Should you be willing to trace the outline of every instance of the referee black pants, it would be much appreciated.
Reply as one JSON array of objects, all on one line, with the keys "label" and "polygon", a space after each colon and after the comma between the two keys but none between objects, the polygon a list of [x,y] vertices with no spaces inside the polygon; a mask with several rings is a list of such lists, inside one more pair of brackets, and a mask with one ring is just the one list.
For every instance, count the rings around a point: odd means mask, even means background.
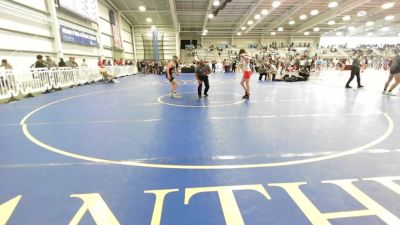
[{"label": "referee black pants", "polygon": [[198,95],[201,96],[202,90],[202,85],[204,81],[205,87],[204,93],[205,95],[207,94],[210,87],[209,85],[209,81],[208,76],[198,76],[198,77],[200,81],[200,83],[198,87]]},{"label": "referee black pants", "polygon": [[354,78],[356,75],[357,79],[357,82],[358,86],[361,86],[360,70],[360,68],[358,67],[352,66],[350,79],[348,81],[346,85],[347,86],[349,86],[351,82]]}]

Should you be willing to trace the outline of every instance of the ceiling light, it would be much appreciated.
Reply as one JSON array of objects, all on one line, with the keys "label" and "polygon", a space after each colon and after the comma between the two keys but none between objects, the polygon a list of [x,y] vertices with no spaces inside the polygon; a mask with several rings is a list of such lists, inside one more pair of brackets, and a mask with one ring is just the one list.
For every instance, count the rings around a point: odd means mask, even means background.
[{"label": "ceiling light", "polygon": [[208,16],[209,19],[213,19],[214,17],[214,16],[211,12]]},{"label": "ceiling light", "polygon": [[152,23],[152,19],[150,18],[146,18],[146,22],[150,23],[151,21]]},{"label": "ceiling light", "polygon": [[367,26],[371,26],[374,25],[374,22],[370,21],[366,23]]},{"label": "ceiling light", "polygon": [[367,15],[367,12],[365,11],[359,11],[357,14],[358,17],[362,17]]},{"label": "ceiling light", "polygon": [[394,6],[394,2],[389,2],[391,3],[386,3],[381,6],[382,9],[388,9],[393,7]]},{"label": "ceiling light", "polygon": [[247,28],[245,27],[241,27],[241,30],[245,30]]},{"label": "ceiling light", "polygon": [[251,19],[249,22],[248,20],[248,23],[246,24],[251,25],[254,23]]},{"label": "ceiling light", "polygon": [[299,17],[301,20],[305,20],[307,17],[307,15],[302,15]]},{"label": "ceiling light", "polygon": [[146,35],[147,37],[151,37],[153,35],[151,34],[153,33],[150,32],[146,33]]},{"label": "ceiling light", "polygon": [[276,8],[280,6],[281,2],[279,1],[274,1],[272,4],[273,7]]},{"label": "ceiling light", "polygon": [[400,37],[400,33],[398,33],[399,38]]},{"label": "ceiling light", "polygon": [[343,17],[342,20],[345,21],[349,21],[351,18],[352,17],[347,15]]},{"label": "ceiling light", "polygon": [[336,32],[336,36],[342,36],[344,34],[341,32]]},{"label": "ceiling light", "polygon": [[338,3],[336,2],[332,2],[328,4],[329,9],[330,8],[334,8],[338,6]]},{"label": "ceiling light", "polygon": [[272,34],[273,36],[276,35],[276,32],[271,32],[271,36]]},{"label": "ceiling light", "polygon": [[241,34],[241,32],[238,32],[237,35],[240,36]]},{"label": "ceiling light", "polygon": [[205,33],[208,33],[208,30],[206,29],[202,31]]},{"label": "ceiling light", "polygon": [[386,21],[390,21],[394,19],[394,16],[392,15],[388,15],[390,16],[386,16],[385,19]]},{"label": "ceiling light", "polygon": [[142,11],[146,11],[146,10],[145,6],[139,6],[138,9],[139,7],[139,11],[144,12]]},{"label": "ceiling light", "polygon": [[258,14],[257,14],[253,17],[257,20],[260,19],[260,15]]},{"label": "ceiling light", "polygon": [[289,21],[289,25],[294,25],[295,23],[295,21]]},{"label": "ceiling light", "polygon": [[156,27],[155,26],[151,26],[151,30],[156,30]]},{"label": "ceiling light", "polygon": [[349,31],[354,31],[355,29],[355,27],[353,26],[351,26],[349,27],[348,28]]},{"label": "ceiling light", "polygon": [[268,10],[265,9],[261,11],[262,16],[263,15],[267,15],[268,14]]},{"label": "ceiling light", "polygon": [[332,20],[328,22],[328,25],[334,25],[335,23],[336,22]]},{"label": "ceiling light", "polygon": [[312,10],[310,13],[310,15],[314,16],[319,14],[319,11],[317,10]]},{"label": "ceiling light", "polygon": [[368,34],[367,32],[367,36],[373,36],[373,33],[369,32]]},{"label": "ceiling light", "polygon": [[220,4],[219,0],[214,0],[213,5],[214,6],[216,7],[220,5]]},{"label": "ceiling light", "polygon": [[389,30],[389,27],[384,27],[383,26],[382,31],[386,31],[385,32]]},{"label": "ceiling light", "polygon": [[315,27],[313,30],[315,31],[313,32],[319,32],[320,30],[320,28],[319,27]]},{"label": "ceiling light", "polygon": [[206,33],[203,32],[202,35],[205,36],[206,36]]},{"label": "ceiling light", "polygon": [[309,35],[309,32],[304,32],[304,35],[307,36]]},{"label": "ceiling light", "polygon": [[278,30],[279,32],[280,30],[280,32],[284,30],[284,28],[283,27],[279,27]]}]

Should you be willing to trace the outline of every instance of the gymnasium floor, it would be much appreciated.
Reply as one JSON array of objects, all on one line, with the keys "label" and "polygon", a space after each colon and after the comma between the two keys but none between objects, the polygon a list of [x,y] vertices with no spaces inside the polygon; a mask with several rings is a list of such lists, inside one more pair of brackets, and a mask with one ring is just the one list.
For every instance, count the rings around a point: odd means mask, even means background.
[{"label": "gymnasium floor", "polygon": [[208,98],[197,99],[194,74],[184,74],[178,77],[182,99],[168,98],[169,84],[163,76],[152,75],[124,77],[119,84],[92,84],[25,99],[11,104],[0,105],[0,225],[54,225],[58,224],[139,225],[268,225],[363,225],[400,224],[400,129],[400,97],[383,96],[380,92],[388,72],[369,70],[362,75],[364,89],[344,89],[349,72],[328,71],[313,75],[311,81],[294,83],[258,81],[258,76],[253,76],[251,82],[252,94],[249,101],[242,101],[243,92],[239,84],[240,75],[218,73],[210,77],[211,87]]}]

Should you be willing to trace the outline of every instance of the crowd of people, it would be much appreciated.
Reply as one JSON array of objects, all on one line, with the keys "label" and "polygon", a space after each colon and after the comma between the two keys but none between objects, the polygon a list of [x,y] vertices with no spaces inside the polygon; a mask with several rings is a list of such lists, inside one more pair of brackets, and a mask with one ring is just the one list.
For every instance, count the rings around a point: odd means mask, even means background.
[{"label": "crowd of people", "polygon": [[[400,45],[367,46],[363,45],[356,49],[348,49],[350,53],[347,57],[333,58],[322,58],[325,56],[316,54],[311,56],[309,50],[305,50],[301,52],[284,49],[287,51],[284,57],[279,54],[273,54],[278,47],[278,43],[274,43],[270,46],[270,51],[266,52],[265,47],[261,46],[262,51],[254,55],[247,53],[245,49],[235,50],[229,49],[228,57],[221,62],[224,72],[229,73],[239,71],[243,71],[243,77],[240,83],[245,92],[243,99],[249,99],[250,93],[250,76],[256,71],[259,75],[259,80],[284,81],[303,81],[308,80],[311,72],[318,72],[329,67],[341,70],[350,70],[350,77],[348,81],[345,85],[346,88],[351,88],[350,84],[356,76],[357,80],[357,87],[362,88],[360,73],[377,61],[382,64],[382,68],[389,71],[389,77],[384,89],[384,94],[393,95],[392,92],[400,82],[400,57],[399,53]],[[164,60],[156,62],[155,60],[143,60],[137,62],[137,67],[140,73],[146,74],[164,74],[171,84],[171,97],[176,98],[182,97],[177,93],[178,84],[173,76],[180,67],[181,62],[177,56],[171,60]],[[195,75],[198,82],[198,95],[207,97],[210,86],[209,84],[208,75],[215,72],[219,60],[215,59],[210,62],[204,59],[193,60],[193,66],[195,66]],[[48,68],[46,69],[65,67],[74,68],[79,67],[84,68],[89,66],[83,57],[80,66],[76,61],[75,57],[69,57],[67,61],[60,58],[58,64],[49,56],[36,55],[36,61],[30,68]],[[116,76],[109,73],[106,67],[114,65],[122,66],[125,65],[135,65],[132,61],[122,59],[113,61],[99,58],[97,63],[99,70],[105,81],[116,82]],[[396,57],[376,58],[371,54],[372,49],[377,49],[388,52],[395,50],[393,54]],[[7,59],[3,59],[0,67],[9,70],[13,68]],[[344,45],[339,47],[345,49],[348,47]],[[202,92],[203,83],[206,89]],[[219,52],[225,49],[218,49]],[[330,48],[337,46],[327,46]],[[394,80],[393,84],[390,83]]]}]

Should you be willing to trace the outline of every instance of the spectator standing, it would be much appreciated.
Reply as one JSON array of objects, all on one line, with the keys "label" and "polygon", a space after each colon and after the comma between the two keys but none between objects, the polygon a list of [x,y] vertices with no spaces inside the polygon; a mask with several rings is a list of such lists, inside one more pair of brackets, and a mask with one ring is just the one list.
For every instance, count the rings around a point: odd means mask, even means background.
[{"label": "spectator standing", "polygon": [[34,68],[45,68],[47,67],[43,59],[43,56],[41,55],[37,55],[36,58],[37,59],[35,63],[34,64]]},{"label": "spectator standing", "polygon": [[88,63],[87,65],[86,61],[84,57],[80,66],[86,68],[88,67]]},{"label": "spectator standing", "polygon": [[2,59],[2,61],[0,67],[4,67],[4,69],[9,70],[13,69],[11,64],[5,59]]},{"label": "spectator standing", "polygon": [[66,67],[66,63],[65,63],[63,58],[58,59],[60,60],[58,64],[58,67]]},{"label": "spectator standing", "polygon": [[212,63],[212,72],[215,73],[216,69],[216,62],[217,64],[216,60],[213,60]]},{"label": "spectator standing", "polygon": [[46,57],[46,62],[45,62],[47,66],[47,67],[50,71],[51,68],[57,67],[57,66],[54,60],[48,55]]},{"label": "spectator standing", "polygon": [[69,57],[69,59],[66,63],[66,67],[70,67],[73,68],[78,67],[78,65],[75,61],[75,57]]}]

